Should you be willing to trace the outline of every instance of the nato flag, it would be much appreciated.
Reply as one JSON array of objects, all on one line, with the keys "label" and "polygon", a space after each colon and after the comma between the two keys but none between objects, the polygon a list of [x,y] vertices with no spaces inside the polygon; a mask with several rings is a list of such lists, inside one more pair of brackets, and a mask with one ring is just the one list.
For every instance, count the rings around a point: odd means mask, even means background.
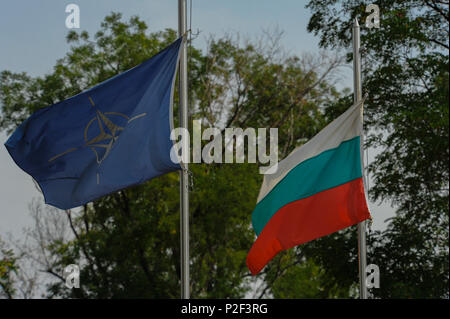
[{"label": "nato flag", "polygon": [[68,209],[79,206],[105,195],[132,185],[138,184],[165,173],[180,169],[180,165],[171,161],[170,153],[173,144],[170,138],[170,132],[173,126],[172,103],[175,78],[183,38],[179,38],[176,42],[145,62],[69,99],[39,110],[33,114],[16,129],[5,145],[16,164],[36,180],[44,194],[45,202],[62,209]]}]

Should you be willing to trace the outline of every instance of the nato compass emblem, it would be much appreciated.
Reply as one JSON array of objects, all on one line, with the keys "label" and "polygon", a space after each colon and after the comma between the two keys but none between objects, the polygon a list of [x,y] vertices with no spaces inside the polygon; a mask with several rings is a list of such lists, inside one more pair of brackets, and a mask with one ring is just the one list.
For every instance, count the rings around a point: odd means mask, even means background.
[{"label": "nato compass emblem", "polygon": [[[97,164],[100,165],[107,157],[111,151],[112,147],[119,137],[121,131],[123,131],[127,124],[135,120],[146,116],[146,113],[142,113],[131,118],[122,113],[114,112],[104,112],[104,113],[97,109],[96,112],[96,116],[88,122],[84,130],[84,143],[83,147],[88,147],[91,149],[95,156]],[[62,156],[77,150],[78,148],[71,148],[50,158],[48,162],[51,162]],[[94,108],[95,105],[91,97],[87,97]],[[99,175],[97,172],[97,184],[99,184]]]}]

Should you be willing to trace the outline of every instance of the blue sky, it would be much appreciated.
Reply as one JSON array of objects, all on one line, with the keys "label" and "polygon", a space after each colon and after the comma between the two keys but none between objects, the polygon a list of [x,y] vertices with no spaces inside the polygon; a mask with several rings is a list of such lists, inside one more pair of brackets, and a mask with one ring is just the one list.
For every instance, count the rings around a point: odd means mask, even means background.
[{"label": "blue sky", "polygon": [[[41,75],[50,71],[57,58],[63,57],[69,47],[66,43],[65,38],[68,30],[65,26],[66,13],[65,8],[67,4],[74,3],[80,7],[80,23],[81,29],[93,33],[98,30],[100,23],[106,15],[113,11],[122,13],[126,19],[133,15],[139,15],[148,25],[151,31],[155,31],[167,28],[177,29],[177,0],[84,0],[71,1],[51,0],[1,0],[0,5],[0,37],[1,41],[0,60],[0,70],[9,69],[15,71],[24,71],[33,75]],[[202,31],[198,40],[200,45],[209,34],[221,35],[227,32],[236,31],[251,37],[260,34],[262,29],[272,28],[276,26],[285,31],[283,44],[294,53],[318,51],[318,40],[312,35],[305,32],[310,13],[304,7],[305,1],[235,0],[193,0],[193,10],[192,29]]]},{"label": "blue sky", "polygon": [[[40,76],[50,72],[57,59],[63,57],[69,48],[65,38],[69,30],[64,26],[67,15],[65,8],[69,3],[77,4],[80,8],[80,18],[81,30],[85,30],[92,34],[96,32],[105,16],[113,11],[122,13],[126,19],[133,15],[137,15],[147,23],[151,32],[169,28],[177,29],[177,0],[79,0],[75,1],[47,0],[1,0],[0,5],[0,71],[26,72],[34,76]],[[262,30],[277,27],[284,31],[283,45],[291,54],[312,53],[318,52],[318,39],[305,31],[311,13],[305,7],[306,1],[285,0],[281,1],[265,0],[193,0],[193,10],[192,29],[202,31],[195,44],[202,47],[210,34],[220,36],[226,33],[239,32],[242,36],[254,37],[260,35]],[[0,203],[2,208],[0,212],[0,235],[4,236],[8,231],[18,237],[23,227],[31,225],[27,207],[33,197],[42,197],[35,188],[30,178],[15,165],[4,147],[0,144]],[[383,227],[383,220],[392,215],[392,210],[386,205],[378,206],[373,204],[374,226],[379,229]],[[347,76],[343,81],[342,86],[352,87],[351,77]],[[3,144],[7,138],[5,133],[0,133],[0,143]]]}]

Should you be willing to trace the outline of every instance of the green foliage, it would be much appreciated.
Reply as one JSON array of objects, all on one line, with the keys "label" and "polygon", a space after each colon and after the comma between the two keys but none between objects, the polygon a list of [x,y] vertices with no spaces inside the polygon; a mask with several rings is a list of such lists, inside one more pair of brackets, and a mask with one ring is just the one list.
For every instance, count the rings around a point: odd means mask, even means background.
[{"label": "green foliage", "polygon": [[[449,268],[448,264],[449,224],[449,67],[448,48],[449,25],[448,4],[437,1],[334,1],[313,1],[306,6],[313,12],[307,29],[322,38],[320,44],[324,47],[351,47],[352,19],[357,16],[361,22],[361,42],[363,66],[363,91],[369,94],[365,109],[366,123],[369,134],[365,144],[382,150],[371,164],[370,169],[374,183],[369,192],[373,200],[390,200],[397,209],[396,217],[391,220],[386,231],[374,234],[369,260],[379,265],[382,279],[381,288],[373,290],[378,297],[413,298],[435,298],[448,296]],[[365,29],[364,22],[366,17],[365,8],[370,2],[380,6],[380,28]],[[344,104],[352,100],[350,95],[340,102],[329,105],[327,113],[331,118],[341,111]],[[345,276],[337,274],[336,279],[341,282]]]},{"label": "green foliage", "polygon": [[312,259],[304,259],[295,267],[290,267],[286,268],[286,272],[279,279],[275,280],[271,290],[274,298],[289,299],[304,299],[327,298],[347,298],[349,293],[348,289],[342,288],[335,283],[333,287],[329,287],[327,278],[323,268],[315,264]]},{"label": "green foliage", "polygon": [[4,242],[0,239],[0,297],[3,297],[11,299],[14,297],[15,291],[13,275],[15,273],[17,273],[18,269],[17,263],[17,259],[12,249],[8,248]]},{"label": "green foliage", "polygon": [[[49,289],[54,293],[68,297],[115,298],[177,298],[179,294],[180,262],[179,239],[179,190],[178,173],[171,173],[141,185],[121,191],[85,207],[80,213],[70,217],[71,223],[76,231],[76,240],[68,245],[56,245],[59,251],[52,252],[63,257],[55,271],[60,273],[65,265],[78,262],[87,256],[86,265],[82,269],[80,276],[82,283],[82,289],[66,290],[63,282],[58,282]],[[250,222],[250,214],[253,204],[246,198],[255,198],[258,184],[255,179],[255,168],[245,164],[234,166],[231,175],[229,166],[192,165],[192,170],[195,177],[195,191],[191,193],[190,203],[191,213],[191,267],[192,295],[198,298],[214,297],[223,298],[231,296],[242,297],[245,288],[240,285],[246,270],[245,259],[247,251],[253,240],[253,232],[248,226]]]}]

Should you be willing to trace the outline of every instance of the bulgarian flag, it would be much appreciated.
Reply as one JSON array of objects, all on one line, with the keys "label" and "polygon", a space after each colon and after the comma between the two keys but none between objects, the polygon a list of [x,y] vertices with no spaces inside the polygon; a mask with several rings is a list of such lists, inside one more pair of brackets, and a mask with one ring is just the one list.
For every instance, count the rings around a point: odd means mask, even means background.
[{"label": "bulgarian flag", "polygon": [[279,163],[277,171],[273,174],[265,176],[252,217],[253,227],[258,237],[247,256],[247,265],[253,275],[258,274],[274,256],[281,251],[332,233],[371,218],[367,204],[363,178],[362,135],[363,100],[353,106],[328,125],[308,142],[295,150]]}]

